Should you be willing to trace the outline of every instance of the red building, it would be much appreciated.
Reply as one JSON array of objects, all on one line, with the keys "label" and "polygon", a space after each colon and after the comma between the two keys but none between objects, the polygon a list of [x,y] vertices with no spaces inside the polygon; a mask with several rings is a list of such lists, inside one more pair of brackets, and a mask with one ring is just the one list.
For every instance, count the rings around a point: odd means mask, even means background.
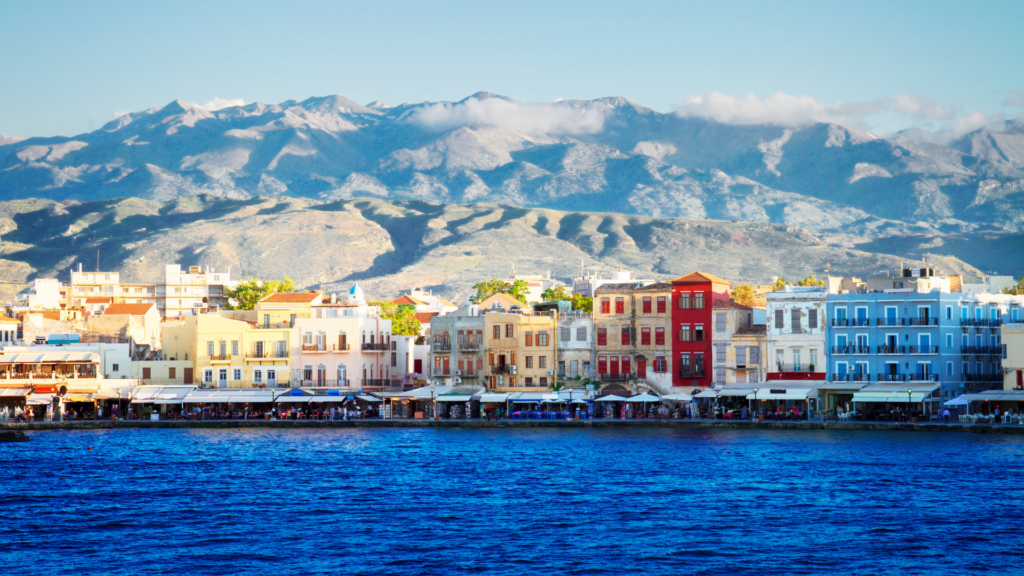
[{"label": "red building", "polygon": [[672,352],[676,368],[673,374],[673,385],[691,387],[707,387],[713,382],[713,375],[711,370],[712,350],[711,343],[712,307],[717,300],[730,300],[729,290],[730,283],[714,276],[697,271],[672,281],[673,299],[676,303],[673,307],[672,324],[675,335],[672,346]]}]

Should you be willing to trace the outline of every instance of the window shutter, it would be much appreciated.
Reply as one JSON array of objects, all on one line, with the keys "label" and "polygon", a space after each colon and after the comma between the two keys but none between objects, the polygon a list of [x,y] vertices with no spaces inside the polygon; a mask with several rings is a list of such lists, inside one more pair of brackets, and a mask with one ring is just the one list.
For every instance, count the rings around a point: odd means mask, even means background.
[{"label": "window shutter", "polygon": [[746,352],[747,348],[743,346],[736,346],[736,365],[746,365]]},{"label": "window shutter", "polygon": [[752,347],[748,347],[749,353],[749,359],[750,363],[754,364],[755,363],[759,363],[760,360],[759,355],[759,348],[755,346],[750,346]]},{"label": "window shutter", "polygon": [[727,320],[725,312],[717,312],[716,315],[716,331],[721,332],[726,331],[726,322]]},{"label": "window shutter", "polygon": [[815,307],[808,310],[808,326],[810,329],[814,329],[818,328],[818,311]]},{"label": "window shutter", "polygon": [[792,333],[802,333],[800,310],[801,309],[795,308],[791,310],[791,315]]},{"label": "window shutter", "polygon": [[783,310],[775,310],[775,328],[780,329],[784,328],[784,314]]}]

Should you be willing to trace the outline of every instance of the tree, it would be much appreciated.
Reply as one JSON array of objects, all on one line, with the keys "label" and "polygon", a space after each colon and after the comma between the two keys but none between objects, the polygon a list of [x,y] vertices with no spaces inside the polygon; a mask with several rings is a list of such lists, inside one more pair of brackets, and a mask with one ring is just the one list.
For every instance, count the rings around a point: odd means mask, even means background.
[{"label": "tree", "polygon": [[772,291],[776,291],[781,290],[784,286],[791,285],[783,278],[778,276],[775,283],[772,288]]},{"label": "tree", "polygon": [[397,335],[418,336],[422,328],[420,321],[416,317],[416,309],[414,305],[405,304],[403,305],[397,305],[391,302],[381,301],[371,301],[367,304],[371,306],[376,306],[380,308],[381,318],[391,320],[392,324],[391,333]]},{"label": "tree", "polygon": [[825,286],[826,282],[823,280],[819,280],[813,275],[811,275],[797,283],[797,286]]},{"label": "tree", "polygon": [[525,303],[528,291],[528,285],[526,281],[522,280],[515,280],[511,283],[497,279],[492,279],[487,281],[481,282],[473,286],[478,293],[470,299],[475,303],[480,303],[495,294],[506,294],[519,301]]},{"label": "tree", "polygon": [[544,301],[553,301],[570,300],[569,296],[566,292],[565,287],[561,286],[557,287],[549,287],[542,293],[541,298]]},{"label": "tree", "polygon": [[730,294],[733,300],[742,305],[747,306],[752,306],[755,299],[755,292],[753,287],[748,284],[740,284],[730,291]]},{"label": "tree", "polygon": [[1024,295],[1024,275],[1022,275],[1014,286],[1002,289],[1004,294],[1013,295]]},{"label": "tree", "polygon": [[583,311],[589,313],[593,313],[593,298],[589,297],[585,297],[578,293],[573,293],[571,300],[573,309]]},{"label": "tree", "polygon": [[286,276],[281,280],[262,281],[256,278],[248,277],[244,279],[233,288],[226,288],[224,292],[228,300],[228,304],[224,307],[230,310],[252,310],[257,302],[264,297],[271,294],[293,292],[296,288],[294,281],[290,277]]}]

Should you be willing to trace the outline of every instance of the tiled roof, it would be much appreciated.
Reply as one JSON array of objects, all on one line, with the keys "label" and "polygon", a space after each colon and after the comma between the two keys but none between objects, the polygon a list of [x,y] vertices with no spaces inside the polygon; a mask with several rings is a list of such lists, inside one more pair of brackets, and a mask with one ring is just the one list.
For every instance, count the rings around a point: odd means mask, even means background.
[{"label": "tiled roof", "polygon": [[458,306],[449,301],[444,299],[440,299],[440,301],[443,305],[447,306],[456,307]]},{"label": "tiled roof", "polygon": [[644,282],[629,282],[625,283],[609,283],[603,284],[596,289],[594,293],[601,292],[629,292],[637,290],[644,286]]},{"label": "tiled roof", "polygon": [[4,323],[17,324],[21,323],[21,320],[17,318],[6,317],[4,316],[0,316],[0,323]]},{"label": "tiled roof", "polygon": [[767,329],[766,325],[762,324],[754,324],[756,325],[741,328],[735,331],[735,335],[744,335],[748,334],[752,335],[761,334],[766,334]]},{"label": "tiled roof", "polygon": [[740,310],[752,310],[752,308],[738,303],[733,300],[727,300],[721,299],[714,302],[713,308],[732,308]]},{"label": "tiled roof", "polygon": [[320,295],[318,292],[314,292],[277,293],[269,295],[260,300],[262,302],[289,303],[310,303],[317,299]]},{"label": "tiled roof", "polygon": [[418,321],[422,324],[429,324],[432,318],[439,314],[436,312],[423,312],[421,313],[416,313],[415,316]]},{"label": "tiled roof", "polygon": [[656,283],[647,285],[636,289],[636,291],[672,291],[672,284],[667,282],[656,282]]},{"label": "tiled roof", "polygon": [[121,314],[134,315],[142,316],[149,312],[150,310],[155,308],[155,304],[151,303],[145,303],[141,304],[113,304],[107,307],[103,315],[117,315]]},{"label": "tiled roof", "polygon": [[717,283],[731,285],[731,283],[709,274],[703,273],[698,270],[687,275],[678,278],[672,281],[673,284],[692,284]]},{"label": "tiled roof", "polygon": [[85,304],[111,304],[113,301],[113,297],[87,297]]},{"label": "tiled roof", "polygon": [[429,303],[413,297],[408,295],[404,295],[390,302],[397,305],[425,305]]}]

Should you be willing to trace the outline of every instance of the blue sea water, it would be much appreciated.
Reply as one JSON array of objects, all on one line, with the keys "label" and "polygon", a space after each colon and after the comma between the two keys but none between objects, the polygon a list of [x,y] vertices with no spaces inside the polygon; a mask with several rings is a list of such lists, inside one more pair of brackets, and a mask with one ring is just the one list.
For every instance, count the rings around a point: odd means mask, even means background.
[{"label": "blue sea water", "polygon": [[6,573],[157,574],[606,574],[627,572],[646,574],[1024,574],[1024,436],[859,431],[642,429],[408,429],[134,430],[36,432],[28,443],[0,444],[0,563]]}]

